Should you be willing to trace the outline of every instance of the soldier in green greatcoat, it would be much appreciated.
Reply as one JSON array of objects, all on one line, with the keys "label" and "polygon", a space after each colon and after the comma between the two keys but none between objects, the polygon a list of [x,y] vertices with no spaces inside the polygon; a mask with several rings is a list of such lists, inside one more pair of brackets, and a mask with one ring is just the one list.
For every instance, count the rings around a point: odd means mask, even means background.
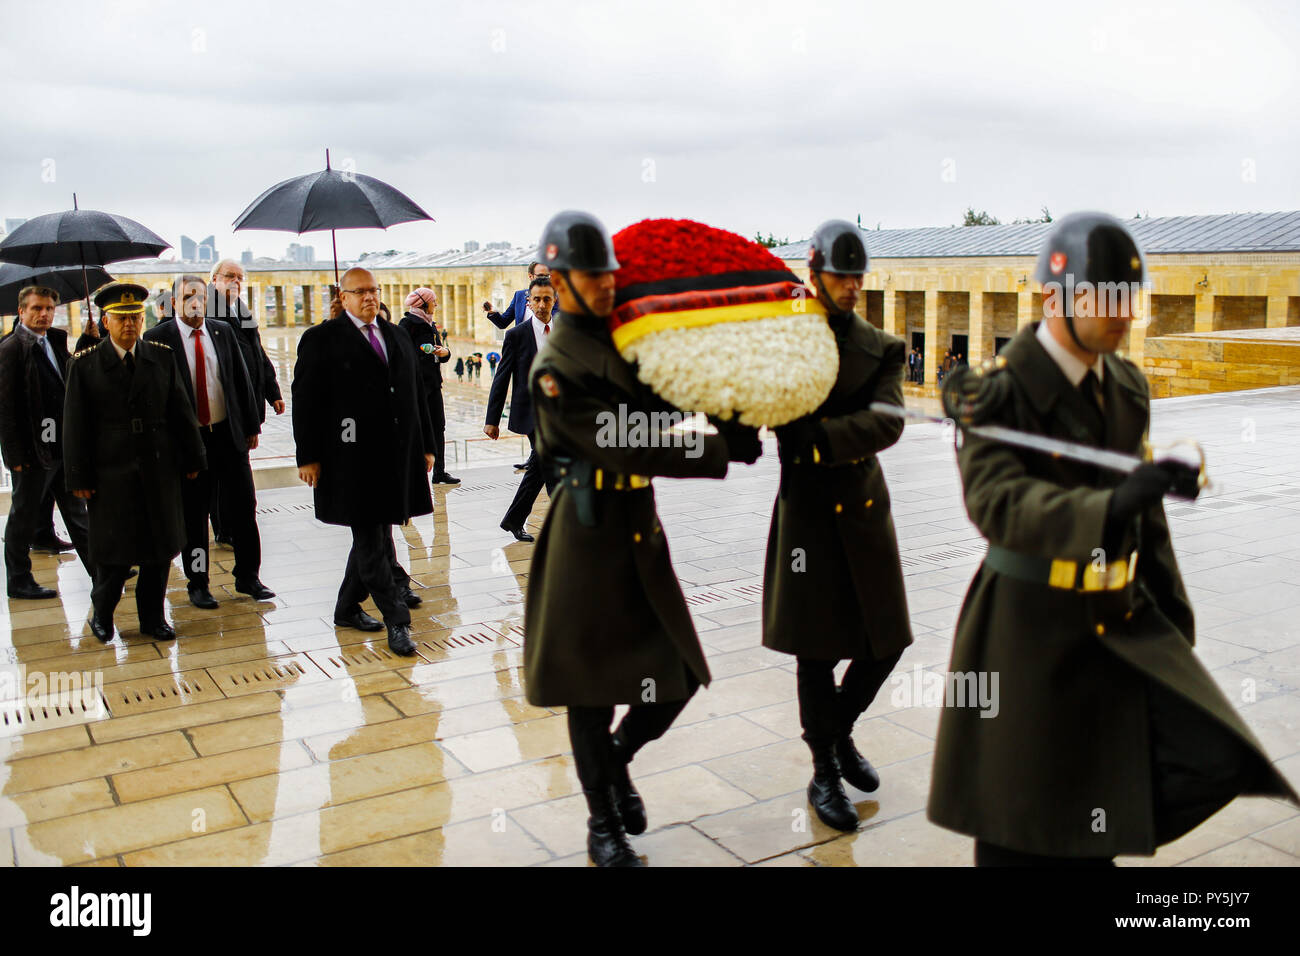
[{"label": "soldier in green greatcoat", "polygon": [[[938,730],[928,815],[937,824],[974,837],[976,865],[1110,865],[1117,854],[1148,854],[1192,829],[1240,794],[1297,797],[1193,652],[1194,618],[1173,552],[1162,497],[1175,488],[1194,495],[1197,470],[1170,459],[1141,465],[1128,475],[967,434],[958,457],[968,513],[990,544],[962,605],[951,661],[949,687],[968,689],[981,678],[998,691],[992,707],[973,706],[970,693],[947,695]],[[1114,354],[1129,333],[1132,300],[1145,276],[1140,249],[1121,223],[1101,213],[1078,213],[1058,221],[1038,259],[1036,279],[1044,284],[1044,320],[1023,328],[982,377],[976,420],[1130,454],[1141,454],[1149,424],[1148,385],[1137,366]]]},{"label": "soldier in green greatcoat", "polygon": [[[632,436],[611,435],[607,424],[670,409],[641,383],[613,345],[606,321],[614,305],[616,258],[602,223],[586,213],[563,212],[552,218],[542,236],[539,259],[550,268],[561,311],[530,372],[537,449],[557,486],[534,551],[525,606],[525,679],[529,703],[540,706],[566,706],[576,769],[589,807],[588,853],[599,866],[639,866],[626,835],[643,833],[647,825],[644,804],[631,782],[627,764],[644,744],[663,735],[699,685],[709,683],[709,671],[674,570],[656,509],[650,476],[724,478],[730,460],[755,461],[762,450],[754,429],[728,428],[719,436],[696,433],[691,441],[632,442]],[[631,707],[612,735],[610,729],[616,705]]]},{"label": "soldier in green greatcoat", "polygon": [[[797,656],[797,683],[802,735],[812,753],[814,775],[808,789],[809,800],[822,822],[842,830],[857,829],[858,816],[841,783],[841,777],[860,790],[873,791],[879,786],[879,775],[853,744],[852,729],[912,641],[902,573],[888,490],[877,454],[899,441],[903,421],[869,411],[872,401],[901,405],[905,347],[902,340],[879,330],[853,312],[869,261],[860,230],[850,222],[833,220],[818,226],[809,245],[810,285],[824,308],[838,348],[840,371],[828,397],[812,414],[777,429],[781,463],[780,491],[774,506],[766,556],[763,601],[763,646]],[[844,658],[851,661],[838,688],[835,682],[834,667]]]}]

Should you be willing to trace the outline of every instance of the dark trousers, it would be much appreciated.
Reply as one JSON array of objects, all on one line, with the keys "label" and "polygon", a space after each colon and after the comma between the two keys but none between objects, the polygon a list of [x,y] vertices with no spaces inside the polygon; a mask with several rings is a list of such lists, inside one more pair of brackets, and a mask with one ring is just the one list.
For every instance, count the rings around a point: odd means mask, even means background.
[{"label": "dark trousers", "polygon": [[544,471],[540,457],[536,452],[533,433],[529,433],[530,454],[527,460],[525,471],[513,500],[502,522],[504,526],[511,528],[522,528],[530,513],[543,485],[547,486],[548,494],[554,494],[553,482],[544,479]]},{"label": "dark trousers", "polygon": [[433,428],[434,442],[433,452],[434,462],[432,473],[434,477],[440,477],[446,473],[445,449],[445,428],[438,428]]},{"label": "dark trousers", "polygon": [[54,490],[52,486],[41,502],[35,526],[35,541],[51,541],[57,536],[53,520],[53,513],[55,505],[55,498]]},{"label": "dark trousers", "polygon": [[797,684],[800,718],[804,732],[802,737],[811,746],[817,747],[832,744],[838,739],[850,734],[855,721],[870,706],[878,691],[901,657],[901,651],[882,660],[853,659],[839,687],[835,685],[834,669],[838,662],[797,658]]},{"label": "dark trousers", "polygon": [[[164,621],[163,602],[171,566],[170,562],[163,564],[141,564],[135,586],[137,613],[141,629],[152,630]],[[130,569],[130,565],[102,565],[97,568],[91,594],[93,608],[96,619],[105,624],[110,623],[123,592],[123,587]]]},{"label": "dark trousers", "polygon": [[[568,727],[577,775],[585,791],[599,791],[614,784],[614,758],[611,733],[614,707],[596,707],[572,706],[568,709]],[[627,744],[626,752],[629,759],[647,743],[662,736],[689,702],[689,696],[682,700],[632,705],[618,727]],[[693,680],[691,694],[696,689]]]},{"label": "dark trousers", "polygon": [[405,602],[399,599],[398,594],[409,582],[409,577],[396,560],[390,525],[384,524],[352,525],[353,544],[349,554],[335,609],[336,616],[350,615],[360,610],[360,604],[368,595],[372,597],[386,625],[410,625],[410,614]]},{"label": "dark trousers", "polygon": [[221,500],[222,530],[231,536],[235,555],[234,576],[236,583],[251,582],[259,577],[261,556],[260,535],[256,522],[256,496],[247,453],[239,454],[235,449],[227,420],[212,426],[200,428],[207,456],[208,467],[195,478],[181,483],[186,541],[181,561],[190,587],[208,587],[210,566],[208,525],[215,482]]},{"label": "dark trousers", "polygon": [[38,531],[48,522],[44,505],[48,497],[57,503],[79,557],[93,580],[94,573],[88,550],[88,523],[86,502],[64,489],[63,470],[61,465],[48,469],[32,464],[12,474],[11,506],[5,533],[5,557],[7,582],[10,586],[33,582],[29,549]]}]

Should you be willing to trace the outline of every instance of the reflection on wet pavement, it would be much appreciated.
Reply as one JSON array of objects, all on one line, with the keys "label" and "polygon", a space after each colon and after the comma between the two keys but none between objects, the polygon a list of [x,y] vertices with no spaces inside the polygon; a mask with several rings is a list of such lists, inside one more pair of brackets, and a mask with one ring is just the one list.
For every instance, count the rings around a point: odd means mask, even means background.
[{"label": "reflection on wet pavement", "polygon": [[[346,530],[316,524],[306,488],[260,492],[265,579],[278,598],[259,604],[233,592],[230,550],[214,550],[216,612],[191,608],[178,567],[167,598],[181,640],[160,645],[140,635],[129,596],[118,611],[119,638],[105,647],[88,634],[89,583],[75,557],[35,557],[36,578],[57,583],[63,601],[5,603],[0,613],[0,865],[92,864],[103,865],[585,865],[585,805],[572,767],[563,710],[529,706],[522,682],[523,603],[532,551],[496,527],[519,479],[505,464],[478,470],[461,487],[436,487],[436,512],[394,532],[399,558],[410,569],[424,604],[412,612],[418,656],[399,659],[375,635],[332,627],[332,608],[350,538]],[[938,711],[894,693],[918,671],[944,669],[956,614],[983,547],[962,506],[951,447],[938,426],[917,426],[886,457],[917,640],[856,729],[857,744],[881,771],[882,787],[869,796],[852,790],[864,827],[847,836],[823,827],[806,806],[809,757],[799,735],[792,659],[760,647],[761,576],[768,519],[776,487],[775,451],[722,482],[656,481],[665,531],[715,677],[667,734],[640,753],[632,769],[648,806],[652,829],[632,842],[652,865],[968,865],[971,841],[928,824],[924,812]],[[1198,652],[1287,775],[1300,778],[1300,586],[1293,583],[1300,518],[1300,389],[1157,402],[1155,438],[1195,434],[1205,442],[1219,490],[1196,505],[1170,504],[1175,543],[1198,614]],[[1300,812],[1275,800],[1243,798],[1150,860],[1123,859],[1122,864],[1285,864],[1300,863]],[[1255,420],[1254,442],[1241,441],[1243,415]],[[539,529],[548,502],[543,494],[529,524]]]}]

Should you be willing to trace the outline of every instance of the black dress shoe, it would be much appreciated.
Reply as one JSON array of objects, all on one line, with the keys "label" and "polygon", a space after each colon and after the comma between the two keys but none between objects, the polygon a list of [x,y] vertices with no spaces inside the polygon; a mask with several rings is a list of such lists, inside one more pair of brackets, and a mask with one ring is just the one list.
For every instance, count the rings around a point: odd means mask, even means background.
[{"label": "black dress shoe", "polygon": [[416,646],[410,636],[410,625],[402,625],[387,625],[388,645],[393,652],[402,656],[413,656],[416,652]]},{"label": "black dress shoe", "polygon": [[422,603],[422,598],[415,594],[409,586],[399,591],[398,598],[409,608],[414,608],[419,607]]},{"label": "black dress shoe", "polygon": [[104,623],[98,620],[92,612],[87,621],[93,635],[101,642],[106,643],[112,640],[114,635],[114,629],[111,621]]},{"label": "black dress shoe", "polygon": [[828,826],[848,833],[857,830],[859,820],[856,809],[843,790],[840,770],[833,745],[813,749],[814,776],[809,785],[807,792],[808,798],[820,820]]},{"label": "black dress shoe", "polygon": [[48,538],[44,537],[34,540],[30,546],[29,550],[36,553],[53,555],[73,550],[74,545],[53,535]]},{"label": "black dress shoe", "polygon": [[141,626],[141,632],[146,635],[150,636],[159,641],[166,641],[175,639],[176,635],[175,631],[172,625],[165,620],[156,625],[148,628]]},{"label": "black dress shoe", "polygon": [[527,462],[523,463],[518,463],[514,465],[515,470],[526,470],[527,466]]},{"label": "black dress shoe", "polygon": [[336,613],[334,617],[334,625],[342,627],[348,627],[367,632],[375,632],[384,630],[384,624],[361,609],[351,614],[341,615]]},{"label": "black dress shoe", "polygon": [[8,585],[8,597],[13,598],[31,600],[51,599],[58,596],[57,590],[41,586],[34,581],[17,583]]},{"label": "black dress shoe", "polygon": [[230,537],[223,535],[216,535],[214,538],[214,543],[216,546],[233,549],[233,541]]},{"label": "black dress shoe", "polygon": [[248,595],[256,601],[267,601],[276,596],[275,593],[268,588],[258,579],[254,579],[249,582],[236,582],[234,588],[236,592]]},{"label": "black dress shoe", "polygon": [[188,589],[188,594],[191,604],[201,609],[216,609],[219,605],[206,586],[190,586]]},{"label": "black dress shoe", "polygon": [[536,539],[521,527],[512,527],[503,523],[499,526],[504,530],[512,534],[518,541],[525,542],[532,542]]},{"label": "black dress shoe", "polygon": [[597,867],[640,867],[645,866],[631,846],[614,801],[612,788],[602,791],[584,791],[590,814],[588,821],[588,857]]},{"label": "black dress shoe", "polygon": [[138,576],[138,569],[133,567],[129,568],[125,578],[127,580],[134,578]]},{"label": "black dress shoe", "polygon": [[850,735],[846,735],[836,742],[836,754],[840,767],[842,778],[852,786],[865,792],[874,792],[879,786],[879,777],[873,766],[858,751]]},{"label": "black dress shoe", "polygon": [[443,472],[432,477],[432,483],[437,484],[460,484],[460,479]]}]

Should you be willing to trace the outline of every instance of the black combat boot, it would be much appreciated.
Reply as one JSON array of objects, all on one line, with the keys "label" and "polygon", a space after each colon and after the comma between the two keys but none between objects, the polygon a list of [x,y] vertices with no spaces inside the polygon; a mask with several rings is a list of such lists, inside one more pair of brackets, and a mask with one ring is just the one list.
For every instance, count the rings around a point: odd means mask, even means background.
[{"label": "black combat boot", "polygon": [[613,787],[606,789],[584,790],[590,814],[588,821],[588,837],[587,842],[589,858],[597,867],[639,867],[644,865],[631,847],[615,804]]},{"label": "black combat boot", "polygon": [[632,835],[643,834],[647,828],[647,814],[643,800],[631,781],[629,767],[632,755],[621,724],[612,736],[613,772],[613,787],[617,809],[622,820],[625,832]]},{"label": "black combat boot", "polygon": [[808,743],[813,755],[814,774],[807,791],[809,801],[823,823],[838,830],[850,832],[857,830],[859,820],[856,809],[847,796],[841,782],[841,772],[835,753],[834,745]]},{"label": "black combat boot", "polygon": [[872,792],[878,788],[880,782],[878,774],[870,762],[860,754],[856,747],[851,734],[847,733],[835,742],[835,752],[843,780],[861,791]]}]

